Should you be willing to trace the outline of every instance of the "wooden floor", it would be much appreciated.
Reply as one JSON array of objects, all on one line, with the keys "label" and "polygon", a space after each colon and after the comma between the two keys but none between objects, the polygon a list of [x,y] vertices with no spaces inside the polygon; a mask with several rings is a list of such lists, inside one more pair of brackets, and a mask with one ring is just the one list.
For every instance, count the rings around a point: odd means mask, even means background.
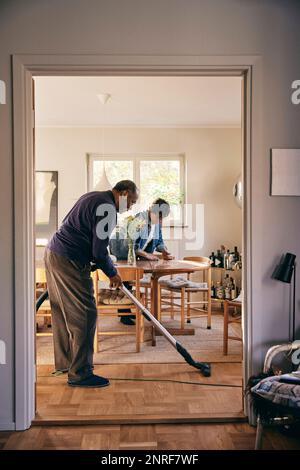
[{"label": "wooden floor", "polygon": [[[172,423],[226,422],[245,421],[245,417],[242,409],[242,372],[240,363],[216,363],[212,365],[212,374],[211,378],[205,378],[196,370],[185,364],[114,364],[97,366],[94,372],[111,379],[111,386],[101,389],[82,389],[69,387],[66,383],[67,376],[51,377],[52,366],[38,366],[37,395],[37,414],[34,425],[44,425],[67,424],[72,425],[95,424]],[[204,386],[160,381],[124,381],[117,378],[134,379],[150,379],[186,381],[205,384]],[[217,387],[209,386],[209,383],[232,384],[238,386],[233,388]]]},{"label": "wooden floor", "polygon": [[[255,429],[244,423],[234,424],[187,424],[169,425],[165,424],[155,425],[119,425],[109,426],[105,425],[91,426],[65,426],[33,427],[26,431],[20,432],[0,432],[0,449],[7,450],[19,450],[23,449],[30,450],[80,450],[174,450],[183,449],[212,450],[250,450],[254,448],[255,436]],[[292,449],[300,449],[300,438],[286,438],[275,429],[266,431],[266,436],[263,442],[263,449],[279,450]]]}]

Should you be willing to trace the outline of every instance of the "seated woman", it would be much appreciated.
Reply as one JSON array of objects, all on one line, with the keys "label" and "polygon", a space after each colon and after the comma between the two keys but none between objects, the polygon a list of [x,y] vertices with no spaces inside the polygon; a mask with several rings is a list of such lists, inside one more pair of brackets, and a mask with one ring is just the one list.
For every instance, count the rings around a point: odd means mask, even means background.
[{"label": "seated woman", "polygon": [[[134,247],[137,260],[138,259],[155,261],[159,259],[154,253],[156,251],[162,254],[162,258],[166,260],[170,260],[174,258],[169,252],[164,242],[162,234],[162,225],[163,219],[169,215],[170,211],[170,207],[168,202],[161,198],[157,198],[148,209],[135,215],[135,221],[140,221],[140,229],[137,237],[134,242]],[[126,260],[128,253],[128,240],[123,236],[119,237],[113,236],[110,241],[110,252],[117,257],[118,260]],[[120,317],[120,321],[127,325],[134,325],[134,316],[129,315]]]}]

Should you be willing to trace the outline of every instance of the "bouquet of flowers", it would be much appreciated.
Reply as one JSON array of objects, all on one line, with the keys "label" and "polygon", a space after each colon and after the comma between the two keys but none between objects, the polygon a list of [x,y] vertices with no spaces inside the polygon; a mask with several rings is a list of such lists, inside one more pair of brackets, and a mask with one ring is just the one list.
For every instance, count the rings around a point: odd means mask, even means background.
[{"label": "bouquet of flowers", "polygon": [[126,218],[126,223],[127,231],[126,229],[128,244],[128,256],[127,260],[128,264],[133,265],[135,264],[136,260],[134,247],[134,243],[136,239],[140,236],[140,232],[143,227],[145,226],[146,222],[146,221],[138,217],[130,216]]}]

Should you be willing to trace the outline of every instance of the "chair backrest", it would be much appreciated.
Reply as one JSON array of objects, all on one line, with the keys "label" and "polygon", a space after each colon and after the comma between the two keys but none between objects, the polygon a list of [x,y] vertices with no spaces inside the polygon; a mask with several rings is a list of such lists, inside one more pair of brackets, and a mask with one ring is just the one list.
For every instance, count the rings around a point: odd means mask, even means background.
[{"label": "chair backrest", "polygon": [[[122,279],[123,282],[130,281],[136,281],[143,278],[144,272],[144,270],[135,266],[119,266],[117,267],[119,275]],[[95,270],[93,274],[97,276],[99,282],[100,281],[107,281],[110,279],[100,270]]]},{"label": "chair backrest", "polygon": [[[135,266],[118,266],[118,272],[123,282],[135,281],[136,294],[138,298],[140,294],[140,279],[142,279],[144,274],[144,270]],[[99,288],[99,281],[108,281],[109,279],[101,270],[97,270],[92,273],[95,294],[97,299]]]},{"label": "chair backrest", "polygon": [[[202,282],[206,281],[208,284],[208,286],[211,286],[211,261],[208,257],[196,256],[193,256],[189,257],[185,257],[182,259],[187,261],[204,264],[204,266],[202,270],[201,269],[202,277]],[[190,278],[190,275],[188,275],[188,278]]]}]

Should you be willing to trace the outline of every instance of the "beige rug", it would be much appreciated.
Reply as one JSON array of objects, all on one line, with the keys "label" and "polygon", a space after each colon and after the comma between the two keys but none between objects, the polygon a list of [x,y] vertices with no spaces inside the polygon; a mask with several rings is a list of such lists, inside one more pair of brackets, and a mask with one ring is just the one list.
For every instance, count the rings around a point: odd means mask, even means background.
[{"label": "beige rug", "polygon": [[[100,352],[94,355],[94,364],[100,364],[133,363],[179,363],[185,361],[170,344],[161,336],[157,336],[157,343],[155,347],[151,346],[149,323],[145,320],[145,341],[142,345],[140,354],[135,352],[135,336],[105,336],[101,337],[99,342]],[[215,362],[241,362],[242,358],[242,342],[229,340],[228,356],[223,356],[223,316],[220,314],[214,314],[212,318],[212,329],[207,331],[205,318],[193,319],[192,324],[187,326],[195,328],[195,335],[191,336],[179,336],[175,338],[188,350],[195,360]],[[37,365],[54,364],[53,352],[52,337],[41,337],[37,336]],[[118,331],[125,330],[134,332],[134,327],[122,325],[117,318],[107,317],[100,320],[100,325],[102,330],[107,330]],[[241,336],[241,329],[240,324],[233,324],[229,326],[229,334],[235,336]],[[164,318],[163,322],[165,326],[174,327],[178,327],[180,322]],[[47,329],[42,329],[39,331],[47,331]]]}]

